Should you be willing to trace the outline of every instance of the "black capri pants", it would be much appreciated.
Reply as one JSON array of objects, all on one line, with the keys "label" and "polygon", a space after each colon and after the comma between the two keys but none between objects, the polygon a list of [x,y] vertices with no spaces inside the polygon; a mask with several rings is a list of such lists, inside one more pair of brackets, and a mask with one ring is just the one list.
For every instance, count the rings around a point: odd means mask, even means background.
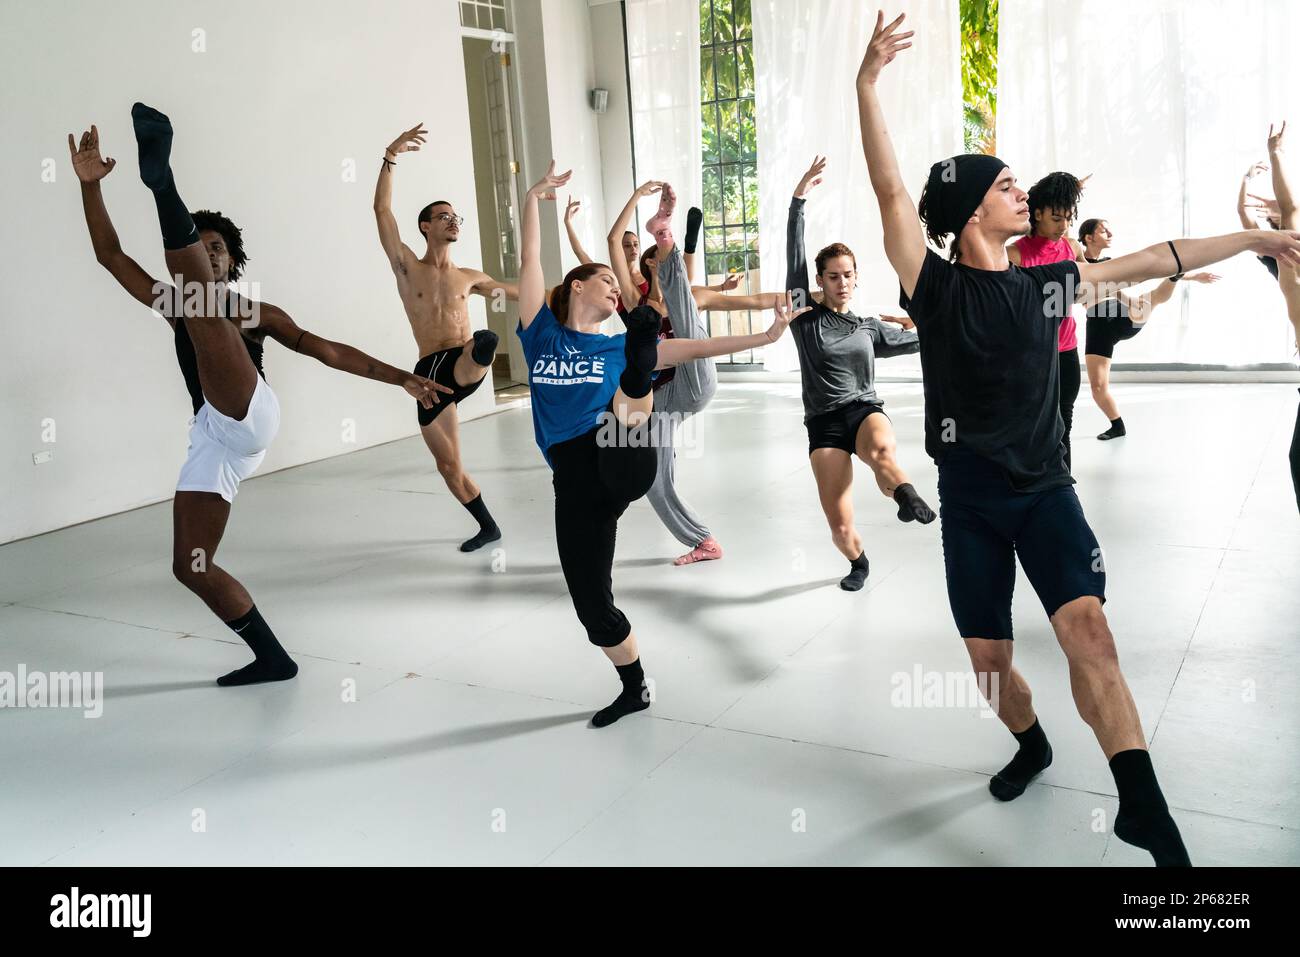
[{"label": "black capri pants", "polygon": [[[632,432],[598,429],[551,446],[548,451],[553,467],[553,483],[555,494],[555,531],[560,562],[573,605],[591,643],[603,647],[617,646],[631,633],[631,624],[613,601],[612,574],[618,520],[631,502],[645,495],[655,480],[657,469],[657,449],[648,441],[647,428]],[[612,433],[621,438],[613,444],[606,441]]]}]

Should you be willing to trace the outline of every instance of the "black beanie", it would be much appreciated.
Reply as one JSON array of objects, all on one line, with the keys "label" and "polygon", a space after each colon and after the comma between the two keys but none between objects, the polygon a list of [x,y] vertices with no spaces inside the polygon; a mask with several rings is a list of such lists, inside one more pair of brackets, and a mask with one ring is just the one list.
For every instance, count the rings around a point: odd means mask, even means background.
[{"label": "black beanie", "polygon": [[941,249],[944,244],[943,235],[950,233],[956,237],[981,204],[987,192],[1007,165],[995,156],[983,154],[963,154],[936,163],[931,167],[918,211],[930,237]]}]

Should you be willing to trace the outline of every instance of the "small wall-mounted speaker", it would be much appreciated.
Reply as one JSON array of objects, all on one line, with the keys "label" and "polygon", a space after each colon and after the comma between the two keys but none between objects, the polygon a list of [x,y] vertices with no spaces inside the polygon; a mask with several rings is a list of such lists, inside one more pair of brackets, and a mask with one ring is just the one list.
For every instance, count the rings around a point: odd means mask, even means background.
[{"label": "small wall-mounted speaker", "polygon": [[603,114],[607,112],[609,91],[601,88],[590,90],[590,101],[592,110],[596,113]]}]

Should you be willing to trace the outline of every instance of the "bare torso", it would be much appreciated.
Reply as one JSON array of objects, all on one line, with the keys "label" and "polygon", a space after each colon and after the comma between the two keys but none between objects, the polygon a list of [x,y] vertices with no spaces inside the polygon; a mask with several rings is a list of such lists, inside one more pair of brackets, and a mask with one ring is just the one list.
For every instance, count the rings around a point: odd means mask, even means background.
[{"label": "bare torso", "polygon": [[480,271],[455,266],[449,261],[442,266],[411,257],[406,258],[396,271],[398,290],[421,357],[450,348],[463,345],[472,337],[468,307],[468,297],[483,277]]}]

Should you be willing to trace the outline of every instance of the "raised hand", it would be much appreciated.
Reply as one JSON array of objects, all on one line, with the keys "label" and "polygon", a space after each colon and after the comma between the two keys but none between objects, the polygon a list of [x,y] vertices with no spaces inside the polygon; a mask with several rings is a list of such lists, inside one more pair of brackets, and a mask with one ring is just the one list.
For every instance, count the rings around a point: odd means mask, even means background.
[{"label": "raised hand", "polygon": [[116,165],[116,160],[112,158],[102,159],[99,150],[99,137],[96,125],[92,125],[89,131],[83,132],[79,146],[75,143],[73,133],[68,133],[68,142],[73,168],[80,181],[84,183],[96,182],[109,174]]},{"label": "raised hand", "polygon": [[822,182],[822,175],[827,163],[826,156],[816,156],[812,164],[801,178],[794,192],[795,198],[802,198],[815,187]]},{"label": "raised hand", "polygon": [[1271,167],[1267,162],[1262,161],[1258,161],[1251,166],[1243,176],[1243,180],[1248,181],[1258,175],[1270,171]]},{"label": "raised hand", "polygon": [[906,15],[902,14],[885,26],[883,11],[878,11],[876,24],[858,73],[857,80],[859,85],[874,85],[879,77],[881,70],[895,58],[899,52],[912,46],[910,39],[915,31],[897,32]]},{"label": "raised hand", "polygon": [[662,181],[652,181],[641,184],[635,191],[635,195],[640,199],[658,192],[667,184]]},{"label": "raised hand", "polygon": [[1283,140],[1286,127],[1286,121],[1284,120],[1280,128],[1275,133],[1271,123],[1267,142],[1268,150],[1270,156],[1275,156],[1283,151]]},{"label": "raised hand", "polygon": [[1280,203],[1274,198],[1261,196],[1251,193],[1247,193],[1248,198],[1256,201],[1246,205],[1251,208],[1258,208],[1267,209],[1270,213],[1277,214],[1280,210]]},{"label": "raised hand", "polygon": [[423,377],[410,374],[402,383],[403,387],[409,394],[420,402],[421,406],[427,409],[436,404],[440,404],[439,393],[453,394],[453,389]]},{"label": "raised hand", "polygon": [[1277,230],[1250,231],[1252,241],[1249,249],[1258,255],[1272,257],[1291,266],[1300,266],[1300,232]]},{"label": "raised hand", "polygon": [[420,122],[414,127],[404,132],[386,148],[386,152],[391,154],[395,157],[401,153],[409,151],[418,151],[426,139],[428,132]]},{"label": "raised hand", "polygon": [[580,210],[581,200],[574,200],[571,196],[567,198],[563,220],[566,225],[570,224],[573,216]]},{"label": "raised hand", "polygon": [[736,288],[740,283],[743,277],[738,273],[729,273],[719,287],[719,291],[724,292],[728,292]]},{"label": "raised hand", "polygon": [[557,197],[555,191],[558,187],[566,185],[572,175],[572,169],[561,174],[557,174],[555,170],[555,162],[552,158],[546,172],[541,179],[530,188],[529,193],[538,199],[553,200]]},{"label": "raised hand", "polygon": [[1205,271],[1192,273],[1184,275],[1183,280],[1206,284],[1212,284],[1217,282],[1222,278],[1220,275]]},{"label": "raised hand", "polygon": [[878,317],[881,321],[888,322],[899,325],[905,330],[909,330],[914,328],[914,323],[909,316],[898,316],[882,314]]},{"label": "raised hand", "polygon": [[788,290],[783,298],[778,295],[773,304],[774,319],[772,325],[764,332],[769,343],[777,341],[789,326],[792,320],[810,311],[812,307],[808,306],[793,311],[793,304],[791,294]]}]

